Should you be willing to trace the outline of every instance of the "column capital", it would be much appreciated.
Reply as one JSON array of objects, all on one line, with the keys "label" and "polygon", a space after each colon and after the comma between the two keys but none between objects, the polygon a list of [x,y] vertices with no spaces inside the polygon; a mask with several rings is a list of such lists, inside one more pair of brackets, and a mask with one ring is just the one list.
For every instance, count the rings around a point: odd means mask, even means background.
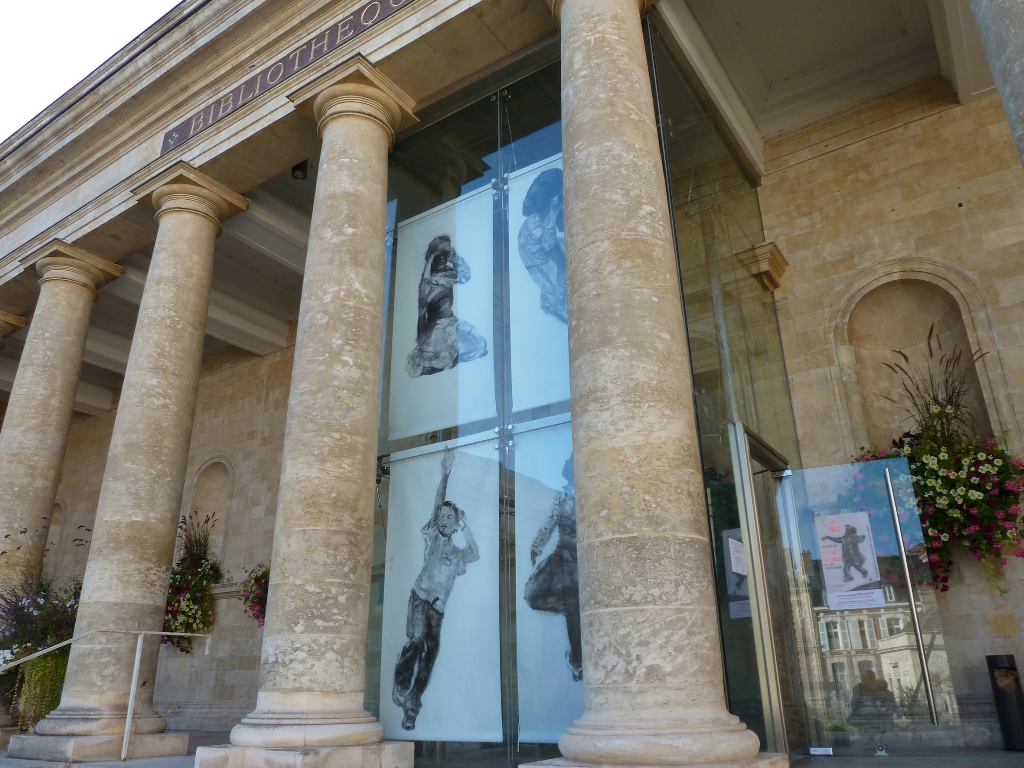
[{"label": "column capital", "polygon": [[156,210],[156,219],[172,210],[186,210],[213,220],[217,224],[219,234],[221,222],[242,212],[247,208],[249,201],[226,186],[202,173],[183,161],[179,161],[133,190],[136,200]]},{"label": "column capital", "polygon": [[13,333],[17,330],[24,327],[29,321],[25,318],[0,309],[0,350],[4,347],[3,338]]},{"label": "column capital", "polygon": [[[556,25],[560,25],[560,20],[561,10],[564,0],[547,0],[548,3],[552,10],[552,14]],[[639,13],[643,14],[646,10],[657,2],[657,0],[638,0],[639,9]]]},{"label": "column capital", "polygon": [[52,280],[63,280],[81,285],[89,290],[95,300],[97,289],[122,274],[124,268],[112,262],[94,255],[82,249],[60,240],[54,240],[35,254],[32,259],[40,276],[39,285]]},{"label": "column capital", "polygon": [[359,115],[379,123],[389,134],[389,146],[394,144],[396,130],[401,122],[401,112],[397,102],[382,90],[372,85],[348,82],[333,85],[320,92],[314,103],[314,115],[317,122],[318,133],[322,136],[325,126],[333,119],[347,115]]},{"label": "column capital", "polygon": [[393,140],[396,133],[416,124],[415,101],[359,53],[288,96],[298,110],[311,118],[318,124],[318,131],[322,136],[324,126],[333,118],[345,115],[362,115],[383,125]]}]

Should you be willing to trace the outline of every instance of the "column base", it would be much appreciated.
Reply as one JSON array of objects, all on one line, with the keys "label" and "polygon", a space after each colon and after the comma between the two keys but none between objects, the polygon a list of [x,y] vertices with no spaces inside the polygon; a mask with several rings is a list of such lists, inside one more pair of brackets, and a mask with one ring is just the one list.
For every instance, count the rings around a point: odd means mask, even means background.
[{"label": "column base", "polygon": [[[790,764],[789,756],[785,754],[765,753],[760,753],[750,760],[737,763],[703,763],[689,762],[685,764],[680,764],[679,768],[686,766],[694,766],[694,768],[789,768]],[[609,768],[601,765],[581,763],[562,758],[557,758],[539,762],[521,765],[520,768],[531,768],[543,766],[547,768]],[[613,768],[655,768],[651,766],[625,766],[616,764]],[[656,768],[677,768],[676,766],[666,767],[660,766]],[[200,768],[197,763],[196,768]]]},{"label": "column base", "polygon": [[414,742],[383,741],[375,744],[337,747],[275,749],[256,747],[243,747],[231,745],[199,747],[196,754],[195,768],[414,768]]},{"label": "column base", "polygon": [[[123,740],[123,735],[80,736],[48,736],[36,734],[17,734],[10,739],[7,757],[12,758],[67,762],[94,762],[120,759]],[[128,759],[178,756],[188,755],[188,734],[165,732],[157,734],[144,734],[132,735],[129,742]]]}]

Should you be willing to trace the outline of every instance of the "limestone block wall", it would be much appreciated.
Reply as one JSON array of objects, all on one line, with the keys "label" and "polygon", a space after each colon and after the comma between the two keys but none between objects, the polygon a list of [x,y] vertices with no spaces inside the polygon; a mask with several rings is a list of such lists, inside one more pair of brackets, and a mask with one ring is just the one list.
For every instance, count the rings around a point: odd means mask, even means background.
[{"label": "limestone block wall", "polygon": [[[946,81],[936,78],[771,141],[766,146],[767,175],[759,192],[766,236],[778,244],[791,265],[776,298],[803,462],[808,468],[848,461],[858,445],[869,442],[856,381],[884,373],[862,368],[847,336],[848,321],[859,300],[873,289],[898,279],[925,280],[942,288],[959,303],[972,348],[987,352],[977,369],[992,427],[1020,454],[1024,387],[1024,176],[999,99],[993,96],[960,106]],[[966,551],[948,592],[939,597],[952,675],[969,745],[1000,744],[983,657],[991,653],[1013,653],[1024,663],[1024,561],[1013,559],[1000,575],[1010,594],[1001,598]]]},{"label": "limestone block wall", "polygon": [[[292,358],[291,348],[264,358],[235,351],[205,361],[199,389],[182,512],[189,512],[197,478],[213,461],[226,465],[229,477],[226,509],[218,510],[214,539],[222,539],[221,563],[228,580],[241,581],[247,568],[270,562]],[[169,646],[162,647],[155,691],[155,707],[167,718],[170,730],[228,730],[255,706],[262,630],[243,613],[237,590],[225,585],[216,604],[216,621],[208,657],[199,646],[188,656]],[[102,474],[116,411],[72,425],[58,497],[67,505],[68,525],[93,527]],[[65,574],[84,570],[86,550],[69,544],[80,532],[64,537],[59,566]]]}]

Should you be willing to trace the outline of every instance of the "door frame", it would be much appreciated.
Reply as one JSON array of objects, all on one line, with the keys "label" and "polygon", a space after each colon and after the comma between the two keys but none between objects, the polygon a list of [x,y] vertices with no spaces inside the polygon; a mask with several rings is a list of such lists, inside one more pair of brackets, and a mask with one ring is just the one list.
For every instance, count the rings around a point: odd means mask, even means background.
[{"label": "door frame", "polygon": [[733,463],[737,476],[736,490],[747,565],[758,673],[764,716],[768,752],[788,754],[788,746],[771,611],[766,588],[767,577],[762,546],[761,528],[755,499],[751,458],[773,473],[789,470],[789,461],[755,432],[740,421],[729,424],[730,441]]}]

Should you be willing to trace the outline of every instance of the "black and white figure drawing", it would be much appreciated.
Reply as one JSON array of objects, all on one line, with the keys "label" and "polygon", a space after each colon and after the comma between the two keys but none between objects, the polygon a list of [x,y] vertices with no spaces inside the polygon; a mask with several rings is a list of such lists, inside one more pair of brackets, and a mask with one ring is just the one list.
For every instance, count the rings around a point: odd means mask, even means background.
[{"label": "black and white figure drawing", "polygon": [[471,278],[470,266],[458,254],[449,235],[438,235],[427,246],[418,294],[418,309],[415,347],[407,356],[407,373],[413,378],[449,370],[459,364],[485,357],[488,353],[487,342],[470,323],[456,317],[453,310],[455,285],[468,282]]},{"label": "black and white figure drawing", "polygon": [[541,172],[533,179],[522,205],[522,213],[525,218],[518,232],[519,256],[533,280],[541,290],[541,309],[547,314],[567,324],[566,272],[565,250],[559,236],[564,233],[563,188],[563,174],[561,168],[550,168]]},{"label": "black and white figure drawing", "polygon": [[517,433],[515,440],[515,481],[516,593],[516,642],[520,739],[525,742],[554,744],[583,711],[582,658],[576,537],[576,507],[571,424],[567,417],[561,423]]},{"label": "black and white figure drawing", "polygon": [[561,158],[557,156],[509,174],[508,191],[510,328],[513,408],[516,412],[562,403],[567,412],[569,399],[566,265]]},{"label": "black and white figure drawing", "polygon": [[[581,681],[583,676],[576,535],[576,523],[573,460],[571,454],[563,466],[562,474],[566,481],[565,487],[555,496],[550,517],[538,531],[530,548],[530,559],[535,568],[525,584],[524,601],[534,610],[560,614],[565,617],[569,646],[565,659],[574,681]],[[537,562],[546,545],[557,532],[557,543],[551,553]]]},{"label": "black and white figure drawing", "polygon": [[[465,512],[446,497],[448,481],[455,461],[455,449],[445,448],[441,462],[442,475],[436,494],[431,517],[421,530],[424,540],[423,565],[409,598],[406,626],[407,641],[395,666],[392,699],[404,712],[402,729],[413,730],[422,705],[422,696],[429,682],[440,647],[440,636],[445,607],[456,578],[466,573],[467,566],[480,558],[479,548],[467,523]],[[460,546],[451,540],[457,531],[463,531],[466,546]]]},{"label": "black and white figure drawing", "polygon": [[877,607],[885,606],[878,562],[868,513],[862,511],[832,515],[821,515],[814,518],[828,603],[831,610]]},{"label": "black and white figure drawing", "polygon": [[395,232],[395,275],[392,299],[393,311],[389,377],[390,402],[387,414],[389,438],[399,439],[456,426],[476,423],[496,416],[494,345],[494,201],[489,186],[398,223]]},{"label": "black and white figure drawing", "polygon": [[498,530],[498,462],[490,441],[456,447],[427,446],[392,455],[388,502],[381,646],[380,719],[388,738],[452,741],[500,741],[502,737],[501,709]]}]

